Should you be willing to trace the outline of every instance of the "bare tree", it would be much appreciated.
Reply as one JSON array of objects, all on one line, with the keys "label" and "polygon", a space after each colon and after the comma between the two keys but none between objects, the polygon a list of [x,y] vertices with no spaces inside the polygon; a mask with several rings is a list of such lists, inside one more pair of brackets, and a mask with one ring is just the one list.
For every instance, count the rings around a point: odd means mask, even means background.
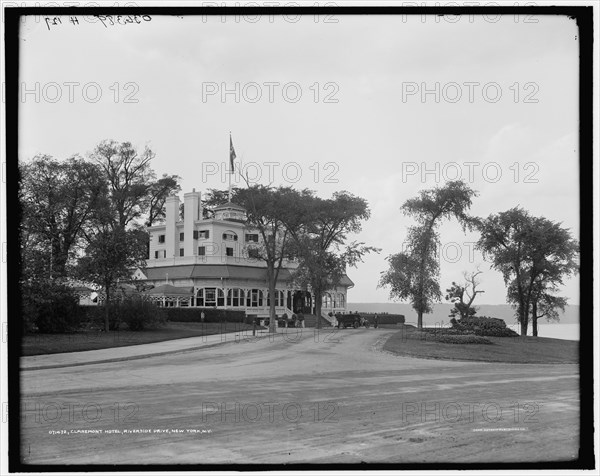
[{"label": "bare tree", "polygon": [[462,286],[452,281],[452,286],[448,289],[446,289],[446,293],[445,299],[453,303],[454,307],[450,312],[449,317],[455,317],[460,314],[460,319],[475,315],[478,309],[472,305],[477,295],[485,292],[486,291],[476,289],[480,283],[477,279],[477,276],[483,272],[477,269],[477,271],[471,273],[463,272],[464,283]]}]

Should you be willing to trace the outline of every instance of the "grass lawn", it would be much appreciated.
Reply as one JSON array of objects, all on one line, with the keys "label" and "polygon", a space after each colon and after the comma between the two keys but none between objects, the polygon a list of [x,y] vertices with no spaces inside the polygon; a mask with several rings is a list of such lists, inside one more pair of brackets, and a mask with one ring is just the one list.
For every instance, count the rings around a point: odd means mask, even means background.
[{"label": "grass lawn", "polygon": [[102,349],[116,347],[150,343],[176,339],[238,331],[243,330],[252,330],[252,325],[237,323],[206,323],[184,322],[169,322],[163,328],[133,332],[128,330],[104,332],[96,331],[85,331],[68,334],[31,334],[23,337],[22,346],[22,355],[26,356]]},{"label": "grass lawn", "polygon": [[566,340],[537,337],[487,337],[493,344],[455,344],[426,341],[418,337],[413,327],[406,326],[402,330],[390,337],[384,345],[384,350],[400,355],[421,358],[474,361],[520,363],[579,363],[579,342]]}]

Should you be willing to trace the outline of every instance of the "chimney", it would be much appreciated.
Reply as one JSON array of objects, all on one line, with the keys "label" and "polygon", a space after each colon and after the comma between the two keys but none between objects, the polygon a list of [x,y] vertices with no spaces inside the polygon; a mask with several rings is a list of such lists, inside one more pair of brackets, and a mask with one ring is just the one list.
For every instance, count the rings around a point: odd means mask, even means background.
[{"label": "chimney", "polygon": [[175,195],[167,197],[165,204],[166,218],[165,236],[166,258],[172,258],[179,255],[178,249],[179,237],[177,231],[176,223],[179,221],[179,212],[180,200],[178,196]]},{"label": "chimney", "polygon": [[200,212],[200,192],[196,192],[194,188],[193,191],[185,194],[184,197],[184,256],[192,256],[196,254],[196,248],[193,237],[194,225],[194,221],[201,219]]}]

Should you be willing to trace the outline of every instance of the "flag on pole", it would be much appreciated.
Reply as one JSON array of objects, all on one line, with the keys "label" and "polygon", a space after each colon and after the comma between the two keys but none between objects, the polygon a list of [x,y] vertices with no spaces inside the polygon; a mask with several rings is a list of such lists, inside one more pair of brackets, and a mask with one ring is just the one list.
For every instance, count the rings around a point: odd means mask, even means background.
[{"label": "flag on pole", "polygon": [[236,155],[234,147],[232,142],[231,133],[230,135],[230,172],[233,173],[234,171],[234,160],[236,157]]}]

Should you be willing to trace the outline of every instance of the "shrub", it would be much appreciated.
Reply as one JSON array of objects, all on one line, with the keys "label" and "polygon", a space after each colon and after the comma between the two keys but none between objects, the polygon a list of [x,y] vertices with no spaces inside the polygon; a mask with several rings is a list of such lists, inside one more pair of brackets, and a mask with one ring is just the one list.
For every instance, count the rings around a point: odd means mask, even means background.
[{"label": "shrub", "polygon": [[[149,301],[133,296],[118,301],[114,301],[109,304],[109,330],[120,330],[122,323],[126,324],[129,330],[134,331],[140,331],[146,329],[161,327],[166,321],[165,316],[162,310]],[[104,323],[106,308],[103,304],[102,306],[79,306],[80,323],[89,328],[93,328],[104,329]]]},{"label": "shrub", "polygon": [[129,298],[117,303],[117,307],[120,314],[120,319],[125,322],[131,331],[139,331],[150,328],[162,327],[166,321],[165,316],[157,306],[149,301],[137,298]]},{"label": "shrub", "polygon": [[460,320],[451,319],[452,328],[464,334],[473,334],[479,336],[508,337],[519,336],[516,332],[506,326],[505,320],[483,316],[470,316],[470,317],[459,319]]},{"label": "shrub", "polygon": [[201,317],[201,313],[204,312],[205,316],[204,322],[208,323],[231,322],[238,323],[247,322],[245,311],[243,311],[209,308],[181,308],[169,307],[167,308],[158,308],[163,314],[167,321],[178,322],[202,322]]},{"label": "shrub", "polygon": [[75,331],[79,326],[78,299],[68,286],[50,282],[42,286],[23,286],[23,304],[22,308],[24,331],[36,330],[42,333],[62,333]]}]

